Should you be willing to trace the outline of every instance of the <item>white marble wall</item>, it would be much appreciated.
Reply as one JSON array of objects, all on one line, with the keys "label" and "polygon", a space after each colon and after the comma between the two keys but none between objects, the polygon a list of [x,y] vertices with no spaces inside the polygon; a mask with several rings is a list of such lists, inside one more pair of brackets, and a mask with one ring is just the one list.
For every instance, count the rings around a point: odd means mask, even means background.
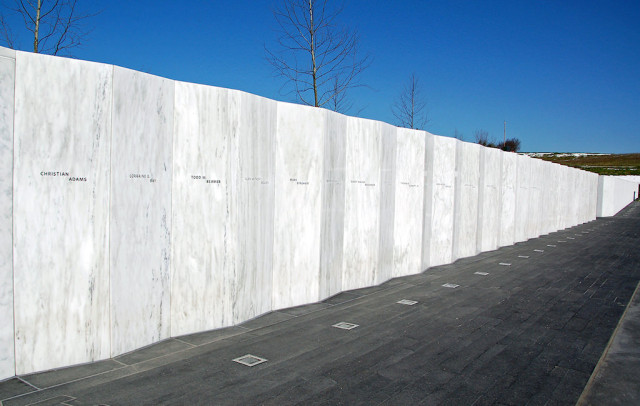
[{"label": "white marble wall", "polygon": [[326,116],[326,134],[324,140],[324,151],[322,203],[322,235],[320,252],[319,298],[324,299],[342,291],[342,276],[344,229],[346,144],[347,118],[341,114],[328,112]]},{"label": "white marble wall", "polygon": [[507,154],[499,149],[491,148],[482,148],[480,151],[480,174],[479,181],[477,247],[478,251],[488,251],[497,249],[499,245],[500,229],[500,217],[502,213],[501,205],[502,161],[502,155]]},{"label": "white marble wall", "polygon": [[544,214],[542,207],[543,188],[542,183],[543,179],[541,169],[543,161],[538,159],[530,159],[529,198],[529,217],[526,223],[526,234],[527,238],[535,238],[540,235],[542,219]]},{"label": "white marble wall", "polygon": [[397,137],[398,128],[385,123],[380,123],[381,145],[380,180],[379,187],[380,204],[378,216],[378,234],[379,238],[378,253],[378,267],[375,277],[375,284],[379,284],[384,282],[394,276],[395,199],[396,179]]},{"label": "white marble wall", "polygon": [[0,381],[15,374],[13,312],[13,263],[12,240],[12,206],[13,148],[14,89],[15,83],[15,51],[0,47],[0,172],[4,175],[0,176]]},{"label": "white marble wall", "polygon": [[500,191],[501,201],[500,205],[501,209],[500,219],[499,240],[499,245],[502,246],[512,245],[515,240],[515,220],[516,204],[517,182],[517,169],[518,155],[514,153],[508,153],[506,152],[501,155],[501,186]]},{"label": "white marble wall", "polygon": [[110,260],[111,326],[111,356],[115,356],[170,337],[171,293],[170,257],[171,251],[171,196],[174,81],[126,69],[115,67],[113,75],[113,91],[111,155]]},{"label": "white marble wall", "polygon": [[323,179],[323,158],[326,110],[285,103],[278,103],[275,164],[275,201],[273,267],[273,295],[272,300],[273,310],[319,301],[319,284],[322,193]]},{"label": "white marble wall", "polygon": [[348,117],[347,122],[346,153],[344,239],[342,285],[342,290],[347,290],[374,285],[378,279],[379,268],[380,228],[380,221],[382,145],[382,134],[381,127],[382,123],[374,121]]},{"label": "white marble wall", "polygon": [[516,166],[517,174],[515,227],[514,242],[526,241],[528,238],[527,232],[528,228],[528,224],[531,220],[530,217],[530,197],[531,175],[531,158],[523,155],[517,155]]},{"label": "white marble wall", "polygon": [[639,183],[632,180],[624,179],[620,177],[610,176],[599,176],[598,181],[598,188],[597,213],[597,217],[606,217],[613,216],[633,201],[634,195],[637,199],[638,187]]},{"label": "white marble wall", "polygon": [[230,207],[231,212],[236,214],[237,232],[233,233],[235,240],[235,268],[232,277],[231,304],[234,325],[272,310],[273,257],[274,239],[275,147],[277,108],[277,102],[245,93],[231,91],[239,96],[240,110],[237,135],[232,147],[228,165],[235,176],[232,185],[236,191],[232,196],[237,196]]},{"label": "white marble wall", "polygon": [[417,273],[423,271],[422,264],[422,222],[415,220],[423,217],[425,158],[425,152],[426,132],[399,128],[397,133],[397,148],[396,165],[394,231],[393,235],[394,245],[394,258],[393,277],[403,276]]},{"label": "white marble wall", "polygon": [[557,202],[553,197],[555,196],[557,181],[555,174],[557,164],[543,161],[541,168],[541,175],[543,183],[542,194],[541,223],[540,234],[547,234],[555,231],[555,219],[557,215]]},{"label": "white marble wall", "polygon": [[576,223],[580,224],[585,222],[585,209],[587,206],[582,201],[586,195],[585,191],[586,187],[586,178],[584,175],[583,171],[577,171],[576,173],[577,177],[575,195],[576,199]]},{"label": "white marble wall", "polygon": [[[588,185],[588,195],[586,196],[586,200],[589,205],[588,210],[586,217],[586,221],[590,221],[596,218],[597,214],[598,187],[598,182],[599,176],[594,173],[586,173]],[[639,195],[640,189],[636,193],[636,199]],[[636,181],[637,185],[640,185],[640,181]]]},{"label": "white marble wall", "polygon": [[566,189],[569,168],[565,166],[559,165],[556,169],[556,176],[558,187],[558,192],[554,198],[556,204],[558,208],[558,215],[556,219],[556,230],[561,230],[566,228],[568,223],[567,218],[567,211],[568,203]]},{"label": "white marble wall", "polygon": [[464,142],[460,142],[457,146],[456,171],[456,188],[454,212],[453,258],[456,259],[475,255],[479,252],[477,246],[478,208],[478,193],[480,173],[480,152],[482,147],[480,145]]},{"label": "white marble wall", "polygon": [[455,198],[456,178],[456,155],[458,140],[453,138],[443,137],[427,134],[426,142],[424,188],[425,195],[424,204],[422,250],[422,270],[430,267],[453,262],[453,238],[454,216],[453,210]]},{"label": "white marble wall", "polygon": [[[599,175],[595,174],[589,174],[590,178],[589,185],[590,183],[590,196],[588,197],[590,204],[588,218],[589,222],[597,217],[598,188]],[[636,198],[640,197],[640,187],[636,194]],[[640,186],[640,175],[636,183]]]},{"label": "white marble wall", "polygon": [[567,199],[569,203],[568,208],[568,221],[570,226],[577,224],[579,224],[578,217],[578,207],[579,203],[577,194],[578,188],[579,175],[578,170],[573,168],[569,168],[569,173],[568,180],[569,180],[566,191],[567,195]]},{"label": "white marble wall", "polygon": [[[169,337],[233,325],[276,309],[314,302],[345,290],[375,285],[395,276],[408,275],[470,255],[592,219],[609,201],[596,202],[597,176],[461,141],[297,105],[276,102],[238,91],[172,81],[112,66],[17,52],[14,96],[14,52],[0,48],[0,157],[12,179],[0,178],[0,252],[0,378],[108,358]],[[611,195],[626,195],[626,189],[612,187]],[[46,92],[33,84],[47,82]]]},{"label": "white marble wall", "polygon": [[230,181],[233,176],[229,172],[229,147],[237,132],[239,111],[237,94],[226,89],[175,82],[175,93],[173,147],[172,223],[171,334],[175,336],[231,325],[233,321],[231,299],[234,254],[233,246],[235,227],[230,198]]},{"label": "white marble wall", "polygon": [[109,317],[109,226],[109,161],[111,122],[112,67],[88,62],[17,52],[16,65],[14,171],[14,227],[13,231],[14,257],[15,319],[16,374],[20,374],[102,359],[110,356]]}]

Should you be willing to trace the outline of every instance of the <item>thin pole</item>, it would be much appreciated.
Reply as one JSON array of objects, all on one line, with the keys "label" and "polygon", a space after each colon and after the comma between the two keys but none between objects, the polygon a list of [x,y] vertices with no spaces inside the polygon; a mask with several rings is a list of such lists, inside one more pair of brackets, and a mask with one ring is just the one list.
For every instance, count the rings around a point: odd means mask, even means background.
[{"label": "thin pole", "polygon": [[505,145],[506,141],[506,119],[504,122],[504,129],[503,142],[503,146]]}]

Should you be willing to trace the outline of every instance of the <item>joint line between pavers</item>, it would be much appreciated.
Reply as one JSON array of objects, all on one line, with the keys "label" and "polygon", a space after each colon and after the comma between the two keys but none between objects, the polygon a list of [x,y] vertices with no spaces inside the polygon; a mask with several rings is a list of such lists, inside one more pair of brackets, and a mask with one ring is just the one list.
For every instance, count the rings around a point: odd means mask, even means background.
[{"label": "joint line between pavers", "polygon": [[42,388],[40,388],[34,385],[22,378],[18,376],[16,376],[17,379],[36,389],[38,391],[42,390]]},{"label": "joint line between pavers", "polygon": [[189,348],[194,348],[198,346],[193,344],[174,337],[173,339],[179,342],[187,345],[191,347]]}]

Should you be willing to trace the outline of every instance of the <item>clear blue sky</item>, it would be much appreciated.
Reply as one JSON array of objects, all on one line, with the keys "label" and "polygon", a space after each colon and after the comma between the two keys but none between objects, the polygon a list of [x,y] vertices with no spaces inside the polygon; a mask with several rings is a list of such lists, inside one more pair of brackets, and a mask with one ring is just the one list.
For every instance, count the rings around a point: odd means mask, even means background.
[{"label": "clear blue sky", "polygon": [[[520,138],[523,151],[592,152],[640,153],[640,1],[632,1],[428,1],[346,0],[342,21],[359,32],[362,50],[372,54],[373,62],[360,79],[370,87],[353,90],[351,96],[357,115],[396,124],[390,107],[413,71],[420,79],[427,102],[430,119],[426,129],[435,134],[452,136],[456,128],[470,141],[476,129],[483,129],[498,140],[502,140],[503,120],[507,120],[507,136]],[[273,76],[271,67],[265,60],[264,46],[272,43],[276,37],[274,20],[271,10],[278,0],[195,1],[110,0],[106,1],[80,0],[85,10],[103,12],[89,21],[93,29],[84,46],[73,51],[76,58],[118,65],[173,79],[238,89],[278,100],[292,101],[291,97],[280,93],[281,79]],[[27,50],[32,40],[22,37],[20,47]]]}]

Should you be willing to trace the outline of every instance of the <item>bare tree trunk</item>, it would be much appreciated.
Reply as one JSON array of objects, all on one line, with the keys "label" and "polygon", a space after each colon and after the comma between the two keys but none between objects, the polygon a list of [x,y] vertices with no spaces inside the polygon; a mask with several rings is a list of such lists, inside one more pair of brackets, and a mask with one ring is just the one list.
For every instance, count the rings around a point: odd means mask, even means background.
[{"label": "bare tree trunk", "polygon": [[317,107],[319,106],[318,100],[317,77],[316,55],[315,41],[315,37],[313,5],[313,0],[309,0],[309,4],[310,26],[309,30],[310,36],[310,41],[312,64],[312,74],[314,97],[314,106]]},{"label": "bare tree trunk", "polygon": [[[83,21],[96,14],[79,14],[77,8],[78,0],[14,0],[14,7],[6,7],[21,16],[23,20],[25,29],[33,35],[33,52],[56,55],[81,45],[83,39],[88,35],[88,31],[83,27]],[[4,16],[0,13],[0,37],[4,38],[9,46],[14,49],[19,46]]]},{"label": "bare tree trunk", "polygon": [[421,93],[421,88],[417,76],[413,73],[408,83],[404,88],[396,101],[392,107],[392,112],[398,121],[398,125],[404,127],[414,129],[421,129],[429,122],[426,107],[426,103]]},{"label": "bare tree trunk", "polygon": [[38,0],[37,5],[35,22],[34,39],[34,53],[38,53],[39,37],[40,13],[41,15],[41,0]]},{"label": "bare tree trunk", "polygon": [[342,103],[335,103],[338,97],[351,88],[361,86],[357,81],[357,77],[370,63],[370,56],[358,57],[358,39],[357,34],[340,26],[338,16],[343,9],[339,6],[331,6],[332,0],[281,0],[281,7],[274,9],[274,16],[279,27],[280,36],[276,46],[272,49],[265,48],[268,60],[275,69],[275,74],[282,77],[289,83],[285,84],[301,103],[312,106],[321,107],[332,103],[339,107]]}]

